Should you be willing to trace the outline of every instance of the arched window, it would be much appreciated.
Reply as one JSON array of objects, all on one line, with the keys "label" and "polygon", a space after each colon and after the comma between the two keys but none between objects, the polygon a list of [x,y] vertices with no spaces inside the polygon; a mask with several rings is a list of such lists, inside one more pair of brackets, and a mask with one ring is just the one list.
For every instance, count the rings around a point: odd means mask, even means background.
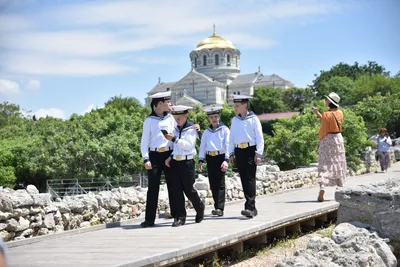
[{"label": "arched window", "polygon": [[236,55],[235,60],[236,67],[238,67],[238,57]]},{"label": "arched window", "polygon": [[215,55],[215,65],[219,65],[219,55]]},{"label": "arched window", "polygon": [[203,57],[203,66],[207,66],[207,62],[206,59],[207,59],[205,54]]},{"label": "arched window", "polygon": [[239,90],[237,94],[240,95],[240,91]]},{"label": "arched window", "polygon": [[195,57],[195,64],[194,64],[196,68],[197,66],[197,57]]},{"label": "arched window", "polygon": [[231,64],[230,59],[230,55],[227,55],[227,65],[230,66]]}]

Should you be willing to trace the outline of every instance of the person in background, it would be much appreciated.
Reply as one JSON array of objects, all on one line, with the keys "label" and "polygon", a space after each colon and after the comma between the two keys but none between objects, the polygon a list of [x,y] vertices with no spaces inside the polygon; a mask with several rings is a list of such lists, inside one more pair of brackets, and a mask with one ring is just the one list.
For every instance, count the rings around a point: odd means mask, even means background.
[{"label": "person in background", "polygon": [[381,170],[382,172],[386,172],[387,170],[390,166],[390,146],[392,145],[392,141],[390,137],[386,128],[381,128],[379,131],[377,140],[378,152]]},{"label": "person in background", "polygon": [[318,151],[318,176],[317,180],[320,186],[320,190],[317,199],[320,203],[324,201],[324,186],[335,186],[342,187],[346,178],[347,168],[347,164],[345,154],[344,141],[341,133],[342,131],[343,115],[342,111],[338,109],[340,100],[340,98],[336,93],[332,92],[327,96],[325,96],[325,105],[329,107],[329,110],[320,114],[317,108],[313,107],[312,112],[316,115],[320,121],[320,128],[318,136],[320,143]]},{"label": "person in background", "polygon": [[167,133],[171,133],[175,126],[175,121],[173,117],[169,112],[169,108],[171,96],[171,92],[161,92],[153,95],[149,96],[152,100],[150,105],[152,111],[150,115],[145,119],[143,127],[143,132],[141,140],[141,151],[144,162],[144,166],[148,173],[148,187],[146,203],[145,221],[141,223],[141,227],[149,227],[154,226],[158,204],[158,198],[162,172],[164,172],[168,190],[170,208],[172,217],[175,213],[172,207],[172,201],[174,196],[171,192],[171,182],[170,169],[165,167],[165,161],[170,155],[173,147],[172,142],[166,139],[163,132]]},{"label": "person in background", "polygon": [[256,169],[261,160],[264,150],[264,142],[262,128],[260,121],[256,115],[251,111],[249,109],[250,101],[249,103],[250,96],[240,95],[233,95],[234,108],[236,115],[232,120],[230,132],[229,147],[230,163],[233,164],[233,157],[236,157],[236,163],[241,180],[243,190],[246,200],[244,208],[241,212],[242,215],[248,218],[252,218],[257,216],[258,212],[255,205],[256,191]]},{"label": "person in background", "polygon": [[0,236],[0,267],[5,267],[7,266],[6,261],[6,251],[5,246],[3,242],[3,240]]},{"label": "person in background", "polygon": [[170,168],[171,174],[173,176],[172,183],[172,190],[174,197],[173,205],[174,217],[173,227],[178,227],[184,225],[186,221],[186,216],[185,199],[182,197],[184,193],[191,202],[197,213],[195,219],[195,223],[200,223],[204,218],[205,205],[201,200],[196,190],[193,186],[195,182],[195,165],[194,158],[197,153],[195,147],[198,136],[193,123],[188,122],[188,112],[191,107],[178,105],[170,107],[177,124],[173,132],[165,135],[165,138],[173,143],[173,153],[165,160],[165,165]]},{"label": "person in background", "polygon": [[224,212],[225,198],[225,173],[228,168],[229,156],[228,152],[230,131],[220,120],[220,111],[223,107],[209,107],[204,109],[208,116],[208,120],[210,121],[210,126],[204,131],[201,140],[199,155],[198,171],[202,173],[203,163],[205,159],[207,162],[207,169],[210,186],[214,201],[214,210],[212,210],[212,214],[218,216],[223,216]]}]

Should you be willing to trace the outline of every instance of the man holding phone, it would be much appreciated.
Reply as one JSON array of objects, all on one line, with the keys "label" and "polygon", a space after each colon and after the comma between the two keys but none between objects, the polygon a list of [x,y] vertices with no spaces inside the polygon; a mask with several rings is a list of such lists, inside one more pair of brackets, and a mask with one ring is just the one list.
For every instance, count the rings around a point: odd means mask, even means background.
[{"label": "man holding phone", "polygon": [[141,227],[149,227],[154,226],[158,204],[159,189],[160,185],[162,172],[164,173],[167,185],[169,198],[169,202],[171,210],[171,215],[174,216],[174,212],[172,204],[174,197],[183,197],[183,195],[179,196],[175,196],[172,194],[171,183],[171,174],[170,169],[166,167],[164,162],[171,155],[173,146],[172,142],[166,139],[165,135],[173,131],[176,124],[175,120],[169,112],[170,101],[171,97],[171,92],[162,92],[149,96],[152,100],[150,106],[152,110],[151,114],[144,120],[143,131],[141,142],[141,151],[144,162],[144,166],[148,173],[148,187],[146,203],[146,214],[145,221],[141,223]]}]

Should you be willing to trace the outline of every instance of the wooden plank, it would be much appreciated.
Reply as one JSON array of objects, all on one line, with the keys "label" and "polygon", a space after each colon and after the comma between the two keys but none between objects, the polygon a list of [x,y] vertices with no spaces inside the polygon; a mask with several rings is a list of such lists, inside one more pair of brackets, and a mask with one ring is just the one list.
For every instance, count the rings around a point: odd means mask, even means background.
[{"label": "wooden plank", "polygon": [[[212,207],[207,208],[205,220],[199,224],[194,223],[195,211],[189,211],[186,224],[182,227],[172,228],[172,219],[156,219],[156,227],[148,228],[140,228],[141,219],[126,224],[122,223],[116,227],[70,235],[54,235],[50,238],[43,238],[38,242],[19,245],[16,241],[7,251],[10,266],[26,266],[26,262],[33,267],[68,266],[159,266],[161,262],[169,265],[226,247],[230,246],[235,243],[240,244],[235,246],[236,251],[241,251],[243,247],[243,241],[254,238],[261,234],[268,232],[268,240],[275,232],[276,236],[286,236],[286,230],[298,229],[298,220],[308,219],[299,225],[315,225],[311,215],[320,213],[324,210],[334,210],[338,205],[334,200],[334,194],[335,188],[326,188],[325,192],[326,201],[321,203],[313,201],[317,187],[290,191],[278,194],[257,197],[257,207],[259,215],[249,220],[240,215],[244,201],[226,204],[225,216],[216,218],[210,215]],[[385,174],[372,174],[346,180],[346,185],[353,185],[369,183],[379,179],[383,179],[400,177],[400,172],[392,172]],[[290,226],[283,230],[271,231],[279,225],[292,224],[296,222],[296,226]],[[328,221],[333,213],[319,217],[324,221]],[[400,170],[400,163],[392,165],[392,169]]]}]

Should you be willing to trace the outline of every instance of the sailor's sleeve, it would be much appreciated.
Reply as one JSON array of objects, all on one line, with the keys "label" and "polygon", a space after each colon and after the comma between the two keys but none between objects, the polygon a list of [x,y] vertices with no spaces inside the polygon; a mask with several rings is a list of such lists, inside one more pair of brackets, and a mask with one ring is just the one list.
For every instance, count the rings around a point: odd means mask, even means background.
[{"label": "sailor's sleeve", "polygon": [[264,141],[261,123],[259,119],[256,117],[254,117],[253,120],[253,127],[255,135],[256,147],[256,155],[262,158],[262,157],[264,150]]},{"label": "sailor's sleeve", "polygon": [[141,151],[142,157],[145,163],[149,161],[149,152],[148,154],[150,140],[151,128],[151,121],[150,119],[146,119],[144,122],[142,135],[141,140]]},{"label": "sailor's sleeve", "polygon": [[202,135],[201,140],[199,151],[199,160],[197,161],[202,162],[203,162],[205,158],[206,148],[207,136],[208,132],[209,131],[205,130]]},{"label": "sailor's sleeve", "polygon": [[233,156],[234,152],[234,132],[232,131],[234,123],[234,119],[233,117],[231,124],[231,126],[229,138],[229,143],[228,147],[229,149],[228,148],[229,157]]}]

